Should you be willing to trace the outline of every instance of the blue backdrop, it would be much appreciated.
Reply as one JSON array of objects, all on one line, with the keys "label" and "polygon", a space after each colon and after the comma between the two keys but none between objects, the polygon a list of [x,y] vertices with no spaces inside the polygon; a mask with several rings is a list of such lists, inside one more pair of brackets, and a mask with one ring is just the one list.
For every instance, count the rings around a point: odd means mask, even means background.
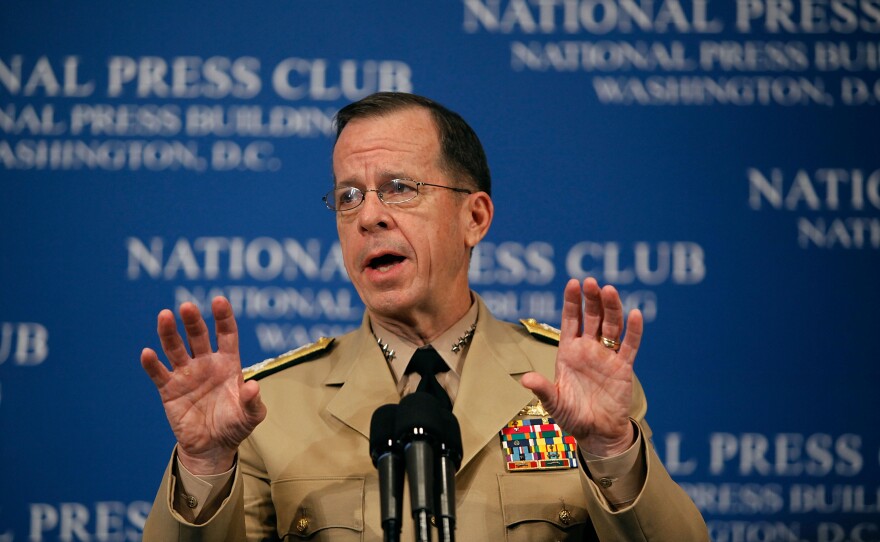
[{"label": "blue backdrop", "polygon": [[332,115],[344,104],[377,90],[399,90],[428,95],[462,114],[481,136],[492,167],[497,219],[471,265],[472,284],[498,316],[511,321],[529,316],[557,325],[566,278],[591,275],[620,288],[628,305],[644,310],[647,331],[635,366],[648,394],[655,443],[670,472],[698,503],[715,541],[880,540],[880,438],[877,431],[877,279],[880,260],[880,147],[875,133],[880,119],[880,0],[775,1],[481,0],[430,2],[215,2],[207,6],[160,0],[135,6],[117,2],[57,3],[10,0],[0,7],[0,540],[137,541],[173,443],[158,397],[137,359],[143,346],[157,347],[155,315],[188,299],[203,303],[219,292],[231,297],[239,316],[243,359],[254,363],[324,335],[338,335],[359,324],[362,306],[342,268],[332,216],[319,199],[331,182]]}]

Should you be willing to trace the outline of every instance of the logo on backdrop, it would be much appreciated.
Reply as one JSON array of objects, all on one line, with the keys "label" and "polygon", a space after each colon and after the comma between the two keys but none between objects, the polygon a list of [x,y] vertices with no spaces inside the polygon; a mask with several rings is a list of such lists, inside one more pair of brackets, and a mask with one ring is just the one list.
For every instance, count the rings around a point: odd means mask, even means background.
[{"label": "logo on backdrop", "polygon": [[[144,525],[152,504],[145,501],[134,501],[129,503],[117,501],[99,501],[90,503],[69,502],[59,503],[31,503],[29,507],[30,518],[28,540],[32,542],[41,542],[45,540],[84,541],[98,540],[102,541],[137,542],[141,541]],[[13,534],[7,532],[10,542]]]},{"label": "logo on backdrop", "polygon": [[796,239],[798,246],[805,249],[812,248],[864,250],[880,250],[880,169],[872,170],[837,168],[819,168],[814,170],[773,168],[763,169],[753,167],[746,170],[749,207],[755,211],[775,211],[799,214],[796,220]]},{"label": "logo on backdrop", "polygon": [[276,172],[284,167],[277,143],[282,138],[312,138],[333,136],[334,100],[353,101],[379,90],[413,91],[413,69],[404,62],[387,59],[342,59],[289,57],[272,63],[254,57],[192,56],[154,57],[109,56],[104,60],[77,56],[39,57],[16,54],[0,57],[0,97],[6,102],[0,110],[0,169],[55,170],[163,171],[167,170]]},{"label": "logo on backdrop", "polygon": [[712,3],[708,0],[649,2],[626,0],[572,0],[549,2],[521,0],[463,0],[463,31],[469,34],[484,33],[515,37],[506,43],[510,68],[516,72],[589,74],[596,100],[601,104],[629,106],[652,105],[695,106],[713,105],[748,106],[856,106],[880,104],[880,43],[873,41],[853,41],[850,36],[855,33],[880,34],[880,11],[875,2],[834,0],[818,5],[812,2],[786,3],[757,0]]},{"label": "logo on backdrop", "polygon": [[[473,252],[469,276],[471,283],[484,299],[492,312],[499,318],[512,321],[529,317],[548,322],[559,322],[561,315],[561,289],[556,286],[548,287],[549,283],[558,276],[583,279],[589,276],[595,277],[600,283],[610,283],[618,287],[626,311],[636,307],[641,310],[647,323],[656,320],[659,310],[658,295],[650,287],[666,284],[689,286],[701,283],[706,277],[705,251],[699,244],[691,242],[638,242],[632,243],[581,241],[569,247],[557,247],[547,242],[521,243],[517,242],[481,243]],[[498,289],[513,286],[517,289]]]},{"label": "logo on backdrop", "polygon": [[[49,331],[43,324],[32,322],[0,322],[0,365],[19,367],[32,367],[42,364],[47,358],[49,354]],[[0,405],[2,405],[3,389],[0,381]]]},{"label": "logo on backdrop", "polygon": [[130,281],[148,280],[174,283],[173,290],[167,303],[175,308],[185,301],[194,302],[204,314],[209,312],[211,300],[221,294],[230,300],[238,318],[254,320],[261,351],[274,354],[311,342],[322,336],[332,337],[346,333],[359,325],[363,309],[344,268],[339,242],[322,239],[209,237],[167,239],[160,237],[145,239],[131,237],[126,240],[127,265],[125,274]]},{"label": "logo on backdrop", "polygon": [[[880,507],[880,488],[864,483],[866,470],[870,469],[879,451],[861,435],[850,433],[744,433],[710,432],[703,443],[695,442],[680,432],[655,435],[657,447],[670,474],[674,476],[704,514],[714,516],[707,524],[712,540],[816,540],[824,542],[841,542],[845,540],[875,540],[880,528],[876,520]],[[748,515],[761,515],[764,521],[749,520]],[[688,482],[687,477],[697,475],[699,482]],[[803,522],[805,518],[818,521]]]},{"label": "logo on backdrop", "polygon": [[[168,303],[175,307],[185,301],[193,301],[205,313],[213,297],[224,294],[231,302],[240,318],[256,320],[256,331],[262,351],[271,354],[297,347],[323,336],[338,336],[358,326],[364,309],[344,269],[339,242],[321,239],[212,237],[166,239],[161,237],[142,239],[130,236],[126,241],[127,264],[126,275],[129,281],[152,280],[175,284]],[[496,317],[510,321],[529,317],[556,324],[560,319],[562,288],[553,280],[569,277],[581,279],[591,275],[601,282],[618,286],[626,309],[640,308],[647,322],[657,320],[660,302],[653,287],[668,285],[687,287],[702,283],[708,270],[703,246],[689,241],[623,243],[583,241],[568,247],[557,247],[546,241],[524,242],[483,242],[474,249],[468,277],[472,285]]]}]

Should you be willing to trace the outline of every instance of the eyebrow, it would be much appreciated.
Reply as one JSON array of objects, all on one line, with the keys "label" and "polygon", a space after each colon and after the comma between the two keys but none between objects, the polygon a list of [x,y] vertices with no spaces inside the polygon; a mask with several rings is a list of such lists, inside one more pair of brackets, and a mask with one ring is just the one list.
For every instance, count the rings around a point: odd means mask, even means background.
[{"label": "eyebrow", "polygon": [[[379,174],[380,184],[391,180],[404,178],[409,179],[413,179],[408,174],[398,171],[385,170]],[[333,188],[346,187],[358,187],[366,184],[361,181],[353,179],[349,179],[338,181],[334,177]]]}]

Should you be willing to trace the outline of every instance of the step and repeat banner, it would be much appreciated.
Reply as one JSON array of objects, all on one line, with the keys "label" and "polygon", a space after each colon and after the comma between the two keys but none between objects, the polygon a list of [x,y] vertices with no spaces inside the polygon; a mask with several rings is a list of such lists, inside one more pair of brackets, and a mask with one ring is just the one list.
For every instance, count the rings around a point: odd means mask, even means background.
[{"label": "step and repeat banner", "polygon": [[10,0],[0,6],[0,541],[137,541],[174,442],[156,392],[138,363],[142,347],[158,348],[156,314],[189,299],[206,308],[214,295],[227,295],[238,313],[244,363],[255,363],[324,336],[337,336],[359,325],[363,307],[343,269],[333,215],[320,200],[331,184],[332,119],[338,108],[377,90],[425,94],[461,113],[482,137],[492,169],[497,217],[488,237],[474,252],[470,279],[496,315],[509,321],[530,317],[558,326],[565,280],[590,276],[618,287],[627,306],[642,309],[647,327],[636,368],[648,395],[655,445],[668,469],[699,506],[715,541],[880,541],[880,473],[878,321],[880,254],[880,0],[470,0],[365,2],[281,0],[193,5],[165,0],[128,5],[117,2],[56,3]]}]

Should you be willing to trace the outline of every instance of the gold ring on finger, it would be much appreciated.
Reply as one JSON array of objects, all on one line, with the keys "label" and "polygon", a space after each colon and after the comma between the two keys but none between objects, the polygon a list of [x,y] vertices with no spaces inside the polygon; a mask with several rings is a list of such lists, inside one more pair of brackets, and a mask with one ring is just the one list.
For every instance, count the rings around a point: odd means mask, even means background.
[{"label": "gold ring on finger", "polygon": [[605,347],[615,351],[619,351],[621,345],[621,341],[605,337],[603,334],[600,338],[601,342]]}]

